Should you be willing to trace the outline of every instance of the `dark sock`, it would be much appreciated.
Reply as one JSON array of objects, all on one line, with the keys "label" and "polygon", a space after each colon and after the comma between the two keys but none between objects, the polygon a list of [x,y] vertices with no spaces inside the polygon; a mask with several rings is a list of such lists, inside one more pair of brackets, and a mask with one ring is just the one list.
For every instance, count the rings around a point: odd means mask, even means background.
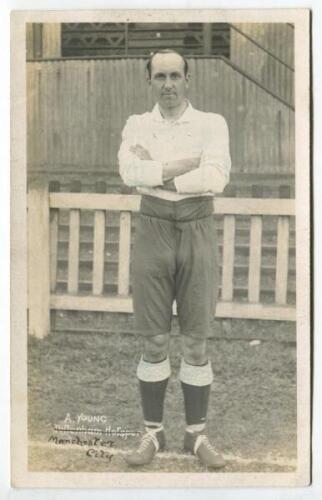
[{"label": "dark sock", "polygon": [[139,383],[141,398],[144,420],[150,422],[154,422],[158,423],[162,422],[163,416],[163,409],[166,389],[169,378],[163,379],[165,380],[154,382],[146,382],[139,379]]},{"label": "dark sock", "polygon": [[196,386],[188,384],[181,382],[183,392],[185,409],[186,423],[187,425],[204,424],[206,421],[208,406],[211,385],[200,386]]}]

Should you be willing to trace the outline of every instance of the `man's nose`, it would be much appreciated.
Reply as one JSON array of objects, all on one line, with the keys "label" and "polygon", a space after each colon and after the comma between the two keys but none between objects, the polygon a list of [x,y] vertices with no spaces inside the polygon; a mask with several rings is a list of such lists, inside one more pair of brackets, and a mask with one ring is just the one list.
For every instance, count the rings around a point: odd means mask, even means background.
[{"label": "man's nose", "polygon": [[167,76],[164,83],[164,87],[167,88],[171,88],[173,84],[172,80],[171,80],[170,76]]}]

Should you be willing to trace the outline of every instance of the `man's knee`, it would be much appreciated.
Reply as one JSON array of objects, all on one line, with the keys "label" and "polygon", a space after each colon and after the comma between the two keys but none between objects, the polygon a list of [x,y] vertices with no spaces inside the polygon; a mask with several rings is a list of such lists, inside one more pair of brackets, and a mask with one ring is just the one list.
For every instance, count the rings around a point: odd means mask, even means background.
[{"label": "man's knee", "polygon": [[152,336],[144,339],[144,357],[145,361],[158,362],[164,360],[168,354],[169,334],[160,334],[158,335]]},{"label": "man's knee", "polygon": [[205,339],[199,339],[191,337],[186,336],[184,339],[183,348],[184,358],[187,363],[194,365],[201,365],[207,362],[208,357],[207,354],[207,343]]}]

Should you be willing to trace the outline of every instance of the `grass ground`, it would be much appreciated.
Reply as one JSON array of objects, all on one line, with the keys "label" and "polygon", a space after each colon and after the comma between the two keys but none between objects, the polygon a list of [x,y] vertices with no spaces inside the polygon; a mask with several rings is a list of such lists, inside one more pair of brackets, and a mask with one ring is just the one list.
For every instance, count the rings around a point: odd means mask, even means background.
[{"label": "grass ground", "polygon": [[[122,333],[77,333],[56,332],[41,340],[29,337],[28,356],[28,387],[29,467],[30,471],[131,472],[123,460],[123,454],[136,444],[138,437],[109,437],[101,433],[106,427],[142,431],[142,418],[137,392],[136,367],[140,354],[140,346],[133,335]],[[288,322],[231,321],[228,332],[224,322],[218,322],[215,337],[209,340],[209,351],[215,378],[211,395],[208,430],[210,437],[227,459],[226,472],[288,472],[294,470],[296,463],[296,363],[295,326]],[[184,427],[183,402],[178,376],[180,360],[180,336],[173,336],[171,354],[172,375],[167,390],[164,420],[168,446],[167,453],[157,457],[151,466],[141,469],[147,472],[163,471],[174,472],[205,471],[192,456],[183,455],[181,450]],[[70,427],[80,426],[98,429],[96,433],[54,431],[54,426],[63,425],[67,415],[71,418]],[[96,437],[113,441],[113,446],[86,446],[79,443]],[[78,438],[78,443],[54,444],[54,436],[60,439]],[[101,416],[105,422],[89,422],[93,416]],[[89,448],[94,449],[89,457],[87,453]],[[257,346],[250,342],[259,339]]]}]

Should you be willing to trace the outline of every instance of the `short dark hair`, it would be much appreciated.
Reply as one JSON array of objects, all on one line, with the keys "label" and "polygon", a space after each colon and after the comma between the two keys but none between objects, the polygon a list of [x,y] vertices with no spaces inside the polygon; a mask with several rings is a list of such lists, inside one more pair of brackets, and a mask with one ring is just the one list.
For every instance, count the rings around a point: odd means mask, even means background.
[{"label": "short dark hair", "polygon": [[189,70],[188,63],[185,57],[177,51],[172,49],[163,49],[158,51],[151,54],[149,59],[146,65],[147,73],[148,71],[149,78],[151,78],[152,68],[152,61],[154,57],[158,54],[166,54],[173,53],[179,55],[182,59],[184,63],[184,72],[185,76],[186,76]]}]

